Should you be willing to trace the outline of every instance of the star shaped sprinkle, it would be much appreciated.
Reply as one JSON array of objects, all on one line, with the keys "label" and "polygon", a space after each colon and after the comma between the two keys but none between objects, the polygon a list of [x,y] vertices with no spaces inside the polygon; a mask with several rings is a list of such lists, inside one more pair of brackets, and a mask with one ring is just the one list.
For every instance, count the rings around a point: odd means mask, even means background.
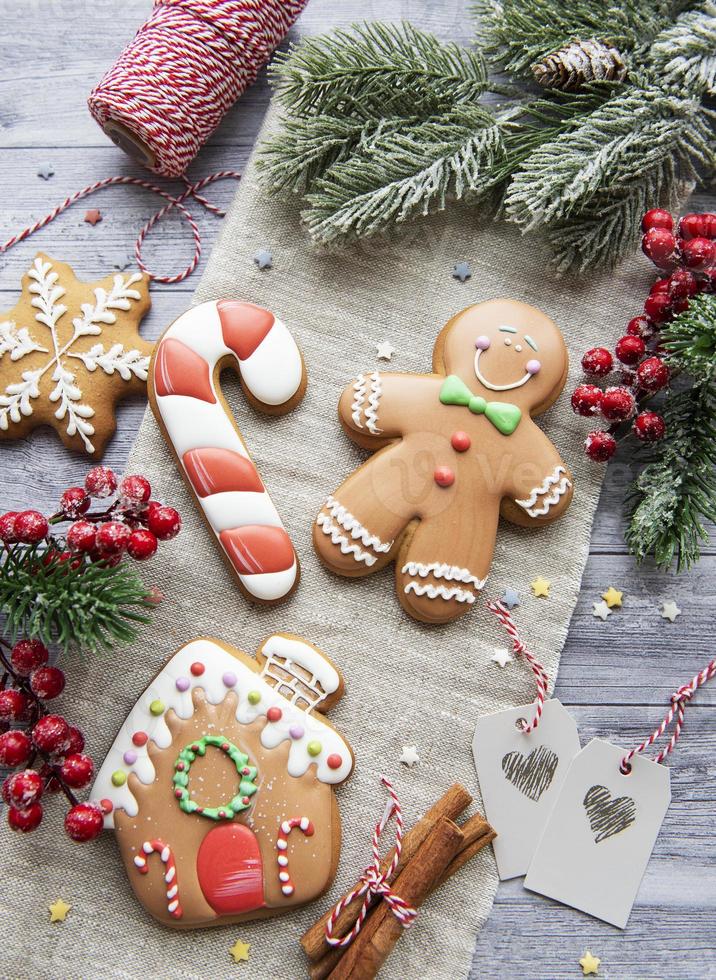
[{"label": "star shaped sprinkle", "polygon": [[584,976],[591,975],[597,975],[600,964],[600,959],[592,955],[591,951],[587,950],[584,955],[579,961]]},{"label": "star shaped sprinkle", "polygon": [[681,610],[672,599],[662,602],[661,616],[673,623],[678,616],[681,615]]},{"label": "star shaped sprinkle", "polygon": [[529,584],[535,597],[549,597],[551,582],[539,576]]},{"label": "star shaped sprinkle", "polygon": [[85,214],[84,219],[83,219],[85,223],[88,223],[94,226],[102,220],[102,216],[101,212],[97,209],[89,209]]},{"label": "star shaped sprinkle", "polygon": [[472,276],[471,269],[469,262],[462,261],[454,264],[452,274],[453,278],[459,279],[463,283]]},{"label": "star shaped sprinkle", "polygon": [[51,918],[50,922],[65,922],[67,914],[71,910],[71,905],[68,904],[61,899],[59,899],[49,905],[49,909]]},{"label": "star shaped sprinkle", "polygon": [[603,600],[598,602],[593,602],[593,616],[602,620],[605,621],[612,613],[607,602]]},{"label": "star shaped sprinkle", "polygon": [[253,255],[253,260],[260,270],[269,269],[273,267],[272,263],[273,263],[272,255],[271,251],[264,249],[260,249]]},{"label": "star shaped sprinkle", "polygon": [[379,359],[390,361],[395,352],[395,348],[388,341],[382,342],[376,345],[377,357]]},{"label": "star shaped sprinkle", "polygon": [[403,746],[399,761],[407,766],[411,768],[420,763],[420,758],[415,745],[410,746]]},{"label": "star shaped sprinkle", "polygon": [[495,651],[490,659],[494,662],[499,665],[500,668],[504,668],[507,664],[513,660],[507,648],[495,648]]},{"label": "star shaped sprinkle", "polygon": [[113,264],[113,268],[123,272],[135,264],[135,258],[133,254],[128,252],[118,258]]},{"label": "star shaped sprinkle", "polygon": [[45,180],[49,180],[53,176],[55,172],[51,164],[47,163],[44,163],[37,172],[37,176],[38,176]]},{"label": "star shaped sprinkle", "polygon": [[623,592],[618,590],[611,586],[601,595],[610,609],[614,607],[622,607]]},{"label": "star shaped sprinkle", "polygon": [[506,588],[504,594],[500,600],[507,608],[512,609],[520,605],[520,601],[518,592],[511,588]]},{"label": "star shaped sprinkle", "polygon": [[235,963],[244,962],[248,962],[249,956],[250,944],[237,939],[234,945],[230,948],[229,952]]}]

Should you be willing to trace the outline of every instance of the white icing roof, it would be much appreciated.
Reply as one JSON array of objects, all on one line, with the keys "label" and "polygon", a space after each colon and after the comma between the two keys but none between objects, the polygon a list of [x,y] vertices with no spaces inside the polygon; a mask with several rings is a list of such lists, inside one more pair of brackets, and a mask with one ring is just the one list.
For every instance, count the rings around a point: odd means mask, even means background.
[{"label": "white icing roof", "polygon": [[[220,704],[230,689],[238,695],[236,718],[241,724],[247,724],[266,714],[270,707],[279,707],[282,713],[279,721],[268,721],[261,734],[261,742],[267,748],[274,748],[286,740],[290,742],[288,773],[297,777],[303,775],[311,765],[315,765],[317,778],[325,783],[338,784],[347,778],[352,768],[351,752],[344,740],[318,716],[295,705],[262,677],[216,642],[208,639],[199,639],[189,643],[173,656],[141,696],[125,720],[96,777],[91,795],[94,800],[109,799],[115,808],[105,816],[105,828],[114,828],[114,810],[120,807],[133,817],[138,811],[137,802],[126,781],[120,787],[114,784],[112,777],[114,773],[135,774],[143,784],[151,784],[155,778],[155,769],[147,753],[148,742],[142,746],[133,743],[133,734],[142,732],[161,749],[168,748],[172,745],[171,733],[164,719],[165,710],[173,709],[179,718],[190,719],[194,712],[192,689],[202,688],[210,704]],[[265,654],[274,653],[300,664],[319,681],[326,693],[333,693],[341,683],[337,671],[313,648],[299,640],[276,635],[264,643]],[[306,748],[311,741],[321,743],[319,755],[310,756]],[[157,715],[151,713],[150,706],[155,700],[164,704],[164,711]],[[331,769],[327,761],[330,755],[340,755],[341,765]],[[202,663],[206,670],[196,677],[191,671],[191,664]],[[255,705],[248,701],[249,691],[256,691],[261,696]],[[226,684],[224,675],[235,675],[236,685]]]}]

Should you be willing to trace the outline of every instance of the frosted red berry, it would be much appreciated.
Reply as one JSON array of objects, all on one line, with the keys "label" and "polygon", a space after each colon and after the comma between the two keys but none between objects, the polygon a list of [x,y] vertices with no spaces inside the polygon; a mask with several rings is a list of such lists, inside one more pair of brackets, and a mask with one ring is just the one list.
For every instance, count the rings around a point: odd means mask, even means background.
[{"label": "frosted red berry", "polygon": [[85,488],[89,494],[93,497],[102,499],[113,495],[117,489],[117,479],[115,474],[110,468],[102,466],[97,466],[90,470],[85,477]]},{"label": "frosted red berry", "polygon": [[649,318],[655,323],[659,324],[667,321],[672,316],[672,299],[668,293],[657,293],[648,295],[644,303],[644,311]]},{"label": "frosted red berry", "polygon": [[688,240],[700,237],[708,238],[712,238],[716,237],[716,214],[707,212],[705,213],[689,213],[681,217],[678,224],[678,233],[683,239]]},{"label": "frosted red berry", "polygon": [[16,673],[22,676],[27,676],[34,670],[46,664],[49,659],[49,650],[39,639],[19,640],[14,646],[11,652],[11,662]]},{"label": "frosted red berry", "polygon": [[64,824],[66,832],[71,839],[77,842],[85,842],[94,839],[101,833],[104,823],[102,808],[96,803],[85,802],[73,806],[66,815]]},{"label": "frosted red berry", "polygon": [[71,487],[64,491],[60,501],[60,510],[65,517],[73,520],[78,518],[85,514],[91,505],[91,498],[85,489],[81,487]]},{"label": "frosted red berry", "polygon": [[0,690],[0,718],[4,721],[14,721],[22,719],[29,704],[29,699],[22,691],[15,689],[9,688]]},{"label": "frosted red berry", "polygon": [[109,521],[98,526],[96,540],[96,549],[102,557],[110,557],[122,554],[126,549],[130,539],[131,531],[127,525],[117,521]]},{"label": "frosted red berry", "polygon": [[589,433],[585,441],[585,446],[586,452],[590,459],[596,462],[606,462],[613,456],[616,449],[616,441],[612,435],[608,432],[599,430]]},{"label": "frosted red berry", "polygon": [[660,268],[669,268],[675,261],[677,249],[677,241],[672,232],[663,228],[651,228],[644,235],[642,239],[642,250],[652,262]]},{"label": "frosted red berry", "polygon": [[647,232],[653,228],[658,228],[665,229],[669,231],[673,231],[673,218],[669,211],[661,208],[651,208],[643,215],[641,223],[641,228],[643,232]]},{"label": "frosted red berry", "polygon": [[81,753],[85,744],[85,739],[81,731],[77,728],[73,726],[69,726],[69,743],[66,751],[69,754]]},{"label": "frosted red berry", "polygon": [[40,803],[36,803],[25,809],[18,809],[14,807],[8,808],[8,824],[12,830],[22,832],[30,832],[36,829],[39,825],[43,816],[43,810]]},{"label": "frosted red berry", "polygon": [[10,774],[2,784],[2,798],[10,806],[20,809],[25,809],[38,802],[41,797],[44,787],[43,781],[39,773],[31,768]]},{"label": "frosted red berry", "polygon": [[698,284],[694,275],[687,269],[680,268],[673,272],[668,281],[668,291],[672,299],[681,299],[688,298],[694,295],[698,292]]},{"label": "frosted red berry", "polygon": [[648,339],[654,334],[655,330],[653,323],[647,315],[640,315],[632,318],[627,324],[626,331],[628,335],[640,337],[644,339]]},{"label": "frosted red berry", "polygon": [[92,551],[96,545],[96,537],[97,531],[96,526],[87,521],[78,521],[69,528],[67,534],[67,543],[69,548],[74,551],[87,552]]},{"label": "frosted red berry", "polygon": [[588,374],[601,377],[606,375],[612,370],[613,364],[613,357],[609,350],[603,347],[596,347],[589,350],[584,354],[581,362],[583,370]]},{"label": "frosted red berry", "polygon": [[18,730],[10,730],[0,734],[0,765],[15,768],[26,764],[32,754],[32,744],[30,738],[25,732]]},{"label": "frosted red berry", "polygon": [[94,765],[92,759],[88,756],[83,754],[75,753],[66,756],[61,766],[61,775],[66,784],[72,788],[80,789],[88,785],[92,778],[94,771]]},{"label": "frosted red berry", "polygon": [[664,277],[666,278],[661,278],[655,281],[650,288],[649,293],[651,294],[655,294],[663,292],[668,292],[669,288],[669,277]]},{"label": "frosted red berry", "polygon": [[130,557],[137,561],[141,561],[149,559],[156,553],[158,546],[158,541],[156,536],[151,530],[139,528],[133,531],[129,539],[127,547],[127,551]]},{"label": "frosted red berry", "polygon": [[0,539],[7,544],[15,543],[17,540],[15,532],[15,520],[17,516],[17,512],[10,511],[3,514],[0,518]]},{"label": "frosted red berry", "polygon": [[179,513],[172,507],[159,505],[159,506],[150,507],[147,514],[147,522],[149,530],[161,541],[166,541],[172,539],[179,533],[181,526],[181,519]]},{"label": "frosted red berry", "polygon": [[681,255],[682,261],[687,268],[698,272],[703,271],[712,265],[716,259],[716,244],[709,239],[701,237],[697,237],[684,242],[681,251]]},{"label": "frosted red berry", "polygon": [[61,755],[66,752],[70,742],[69,727],[64,718],[58,715],[46,715],[37,721],[32,731],[32,739],[37,748],[46,753],[53,755]]},{"label": "frosted red berry", "polygon": [[665,423],[663,418],[657,413],[650,411],[643,411],[636,416],[632,427],[632,431],[636,437],[645,442],[653,442],[658,441],[664,437],[665,433]]},{"label": "frosted red berry", "polygon": [[640,387],[647,392],[652,393],[660,390],[668,383],[669,377],[669,372],[667,366],[661,358],[653,356],[641,362],[637,368],[637,381]]},{"label": "frosted red berry", "polygon": [[31,674],[30,681],[30,685],[31,689],[36,696],[43,700],[51,700],[59,696],[65,688],[65,676],[62,670],[53,666],[45,666],[37,669]]},{"label": "frosted red berry", "polygon": [[641,337],[632,335],[624,335],[617,343],[615,349],[616,355],[620,362],[629,366],[634,366],[641,360],[644,355],[646,348],[645,342]]},{"label": "frosted red berry", "polygon": [[129,503],[135,505],[147,503],[151,495],[151,486],[149,482],[145,477],[138,475],[131,475],[124,478],[121,482],[119,488],[120,496],[123,502]]},{"label": "frosted red berry", "polygon": [[14,533],[17,541],[28,544],[35,544],[45,539],[49,531],[49,524],[47,518],[38,511],[32,510],[27,510],[17,514],[14,521]]},{"label": "frosted red berry", "polygon": [[574,391],[571,398],[571,404],[573,411],[581,416],[591,416],[599,413],[603,397],[603,393],[602,389],[594,385],[586,384],[578,386]]},{"label": "frosted red berry", "polygon": [[635,399],[632,393],[627,389],[623,387],[610,387],[604,392],[601,407],[602,413],[607,420],[611,422],[621,422],[628,418],[634,413],[635,407]]}]

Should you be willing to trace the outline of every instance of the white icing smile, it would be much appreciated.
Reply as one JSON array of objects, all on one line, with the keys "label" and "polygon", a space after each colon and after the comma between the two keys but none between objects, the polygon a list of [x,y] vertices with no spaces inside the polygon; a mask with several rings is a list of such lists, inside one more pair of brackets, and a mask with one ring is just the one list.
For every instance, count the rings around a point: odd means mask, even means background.
[{"label": "white icing smile", "polygon": [[[485,336],[481,336],[476,339],[475,345],[477,349],[475,354],[474,367],[476,377],[485,388],[495,391],[503,391],[512,390],[520,387],[527,383],[533,376],[539,372],[541,365],[539,361],[532,359],[527,362],[524,376],[520,379],[512,383],[500,385],[493,383],[486,379],[479,367],[480,356],[490,347],[490,339]],[[522,351],[521,345],[516,345],[514,349],[517,351]],[[509,338],[505,338],[505,343],[509,344]]]}]

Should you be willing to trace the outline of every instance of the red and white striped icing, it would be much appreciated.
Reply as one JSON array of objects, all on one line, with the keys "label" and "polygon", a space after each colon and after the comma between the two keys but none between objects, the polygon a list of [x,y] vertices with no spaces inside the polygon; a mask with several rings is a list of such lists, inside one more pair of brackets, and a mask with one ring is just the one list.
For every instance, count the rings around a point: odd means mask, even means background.
[{"label": "red and white striped icing", "polygon": [[254,465],[238,429],[219,399],[214,375],[217,362],[230,356],[235,359],[243,384],[258,402],[273,407],[287,403],[299,390],[305,373],[299,349],[285,325],[269,311],[240,301],[223,300],[204,303],[184,313],[168,329],[159,342],[153,362],[153,383],[157,412],[197,499],[223,550],[247,592],[257,600],[272,601],[289,594],[297,579],[298,563],[292,543]]},{"label": "red and white striped icing", "polygon": [[183,912],[179,899],[178,884],[175,860],[171,848],[160,839],[155,839],[151,841],[145,841],[142,846],[142,853],[134,856],[134,863],[140,874],[148,874],[148,857],[155,852],[165,867],[163,875],[166,888],[167,907],[170,914],[175,918],[182,918]]},{"label": "red and white striped icing", "polygon": [[308,817],[303,816],[290,818],[282,821],[279,827],[276,846],[278,853],[277,857],[278,873],[282,894],[287,897],[291,896],[295,890],[288,868],[289,861],[287,852],[288,848],[288,838],[293,828],[299,828],[306,838],[314,835],[315,827]]}]

